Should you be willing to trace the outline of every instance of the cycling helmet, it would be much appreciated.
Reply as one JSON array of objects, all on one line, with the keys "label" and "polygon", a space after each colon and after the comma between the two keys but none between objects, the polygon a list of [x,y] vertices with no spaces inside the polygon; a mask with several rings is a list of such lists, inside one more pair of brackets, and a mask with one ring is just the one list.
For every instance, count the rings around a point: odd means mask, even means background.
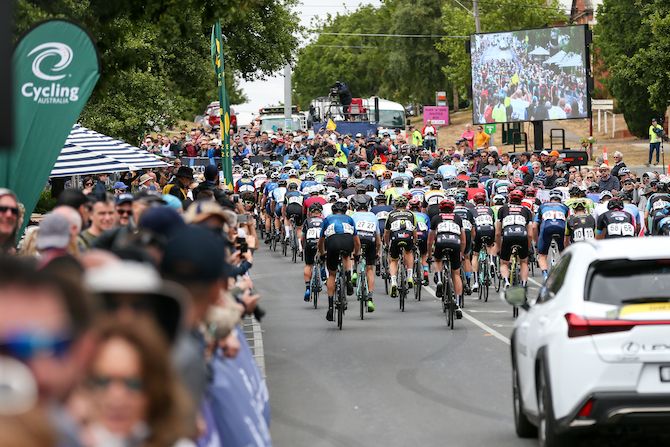
[{"label": "cycling helmet", "polygon": [[450,188],[457,188],[458,186],[458,180],[454,178],[452,178],[447,181],[449,189]]},{"label": "cycling helmet", "polygon": [[612,197],[608,202],[607,206],[608,210],[620,210],[624,208],[623,200],[619,197]]},{"label": "cycling helmet", "polygon": [[312,181],[316,178],[314,173],[312,172],[307,172],[305,175],[305,179],[308,180]]},{"label": "cycling helmet", "polygon": [[486,200],[486,194],[482,192],[477,192],[476,194],[475,192],[473,199],[476,205],[477,204],[485,204]]},{"label": "cycling helmet", "polygon": [[520,203],[521,201],[524,197],[524,193],[518,189],[514,189],[509,193],[509,197],[510,203]]},{"label": "cycling helmet", "polygon": [[400,164],[397,168],[397,172],[402,173],[404,173],[406,170],[406,168],[404,164]]},{"label": "cycling helmet", "polygon": [[288,183],[288,190],[292,191],[296,191],[298,189],[298,185],[294,182],[290,182],[292,183]]},{"label": "cycling helmet", "polygon": [[444,180],[444,179],[443,175],[442,175],[438,173],[436,175],[435,173],[434,180],[440,181]]},{"label": "cycling helmet", "polygon": [[247,170],[243,170],[242,172],[242,176],[243,178],[247,178],[250,177],[250,172]]},{"label": "cycling helmet", "polygon": [[484,176],[489,176],[490,174],[490,170],[487,168],[483,168],[481,171],[481,175]]},{"label": "cycling helmet", "polygon": [[456,187],[461,188],[466,188],[467,186],[467,182],[464,180],[457,180]]},{"label": "cycling helmet", "polygon": [[270,177],[272,181],[273,180],[278,180],[279,178],[279,174],[277,172],[273,172]]},{"label": "cycling helmet", "polygon": [[348,209],[348,206],[346,202],[342,202],[338,200],[333,204],[331,209],[333,213],[339,212],[340,213],[346,213]]},{"label": "cycling helmet", "polygon": [[452,199],[448,198],[440,201],[439,206],[440,211],[447,212],[451,212],[453,211],[455,207],[455,203]]},{"label": "cycling helmet", "polygon": [[434,180],[432,182],[431,180],[430,187],[432,189],[441,189],[442,185],[440,181]]},{"label": "cycling helmet", "polygon": [[567,179],[563,178],[557,178],[555,182],[555,187],[563,187],[567,186],[568,182]]},{"label": "cycling helmet", "polygon": [[581,190],[578,186],[574,185],[569,189],[569,193],[571,197],[579,197],[580,193],[581,195]]},{"label": "cycling helmet", "polygon": [[467,199],[467,192],[465,191],[458,191],[455,198],[456,203],[461,205],[466,203]]},{"label": "cycling helmet", "polygon": [[410,200],[414,197],[413,196],[410,192],[405,192],[401,195],[404,196],[408,201]]},{"label": "cycling helmet", "polygon": [[240,165],[237,165],[233,166],[233,173],[239,173],[242,169]]},{"label": "cycling helmet", "polygon": [[628,175],[631,173],[630,169],[626,167],[622,167],[618,172],[618,176]]},{"label": "cycling helmet", "polygon": [[521,186],[524,183],[522,179],[518,177],[516,177],[513,179],[513,183],[517,186]]},{"label": "cycling helmet", "polygon": [[396,207],[400,208],[404,208],[406,207],[408,203],[408,199],[402,195],[395,198],[394,203]]},{"label": "cycling helmet", "polygon": [[278,182],[278,186],[281,187],[285,187],[287,186],[287,182],[286,179],[280,179]]},{"label": "cycling helmet", "polygon": [[551,189],[549,193],[549,199],[552,200],[557,200],[562,201],[563,197],[563,194],[561,190],[557,189]]},{"label": "cycling helmet", "polygon": [[326,173],[325,178],[328,179],[334,179],[336,178],[336,174],[334,172],[330,171]]},{"label": "cycling helmet", "polygon": [[329,203],[330,202],[335,202],[337,201],[339,197],[338,193],[334,192],[332,192],[327,195]]},{"label": "cycling helmet", "polygon": [[420,187],[424,186],[424,182],[422,178],[416,178],[413,183],[414,187]]},{"label": "cycling helmet", "polygon": [[265,174],[265,169],[261,166],[256,169],[256,174]]},{"label": "cycling helmet", "polygon": [[526,197],[535,197],[537,193],[537,189],[535,187],[529,186],[527,188],[525,193]]},{"label": "cycling helmet", "polygon": [[479,182],[478,179],[474,178],[470,178],[468,181],[468,187],[472,188],[476,188],[479,186]]},{"label": "cycling helmet", "polygon": [[588,191],[592,192],[596,192],[600,189],[599,188],[598,184],[593,183],[588,186]]},{"label": "cycling helmet", "polygon": [[325,189],[325,188],[322,184],[318,184],[313,186],[314,191],[316,191],[318,193],[322,193]]},{"label": "cycling helmet", "polygon": [[322,212],[323,210],[323,206],[319,203],[318,202],[310,205],[309,210],[310,213],[318,212]]},{"label": "cycling helmet", "polygon": [[584,211],[587,207],[587,203],[585,199],[579,199],[572,202],[572,206],[575,210],[580,209],[584,209]]},{"label": "cycling helmet", "polygon": [[391,161],[387,162],[385,166],[387,170],[392,170],[394,169],[394,165],[393,162],[389,162]]},{"label": "cycling helmet", "polygon": [[391,179],[392,175],[392,172],[387,170],[383,172],[382,177],[385,179]]},{"label": "cycling helmet", "polygon": [[404,179],[401,177],[397,177],[393,179],[392,182],[394,186],[402,186],[404,183]]},{"label": "cycling helmet", "polygon": [[501,169],[496,172],[496,177],[502,178],[506,178],[507,176],[507,171]]},{"label": "cycling helmet", "polygon": [[416,198],[413,198],[409,200],[409,209],[412,210],[420,210],[421,206],[421,202],[420,200]]},{"label": "cycling helmet", "polygon": [[359,193],[365,193],[367,189],[367,185],[364,183],[359,183],[355,185],[356,192]]},{"label": "cycling helmet", "polygon": [[356,210],[357,211],[368,211],[369,207],[369,201],[365,199],[366,195],[365,197],[357,197],[352,200],[351,204],[352,208]]},{"label": "cycling helmet", "polygon": [[363,171],[367,170],[369,167],[369,163],[366,161],[360,161],[358,165],[359,169]]},{"label": "cycling helmet", "polygon": [[357,170],[353,173],[353,177],[357,179],[362,179],[363,175],[362,171],[358,170]]},{"label": "cycling helmet", "polygon": [[492,200],[495,205],[501,205],[505,204],[506,200],[505,196],[499,194],[495,194]]},{"label": "cycling helmet", "polygon": [[384,203],[387,201],[387,197],[383,194],[379,194],[375,197],[375,201],[377,202]]},{"label": "cycling helmet", "polygon": [[667,192],[668,190],[668,185],[666,182],[660,181],[662,182],[658,182],[657,187],[657,192]]},{"label": "cycling helmet", "polygon": [[566,172],[568,170],[566,165],[562,163],[560,163],[555,165],[555,170],[558,171]]}]

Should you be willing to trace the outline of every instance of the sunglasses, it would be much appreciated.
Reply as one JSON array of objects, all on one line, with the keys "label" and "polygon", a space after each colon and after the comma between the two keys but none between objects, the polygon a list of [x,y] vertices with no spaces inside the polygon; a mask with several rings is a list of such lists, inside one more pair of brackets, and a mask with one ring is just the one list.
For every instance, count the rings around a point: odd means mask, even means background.
[{"label": "sunglasses", "polygon": [[569,170],[569,173],[575,173],[578,171],[574,170]]},{"label": "sunglasses", "polygon": [[544,172],[550,172],[553,170],[551,169],[545,169]]},{"label": "sunglasses", "polygon": [[28,361],[39,355],[49,355],[56,358],[61,358],[70,350],[73,340],[69,335],[61,334],[52,334],[30,331],[32,332],[20,332],[12,334],[0,340],[0,353],[10,356],[22,361]]},{"label": "sunglasses", "polygon": [[19,212],[19,210],[17,207],[1,206],[0,207],[0,214],[3,214],[9,211],[12,215],[17,216],[18,216]]},{"label": "sunglasses", "polygon": [[96,375],[89,380],[89,383],[95,388],[102,390],[106,390],[114,383],[118,383],[124,386],[128,391],[139,392],[144,389],[143,382],[140,378],[134,377],[115,377],[100,375]]},{"label": "sunglasses", "polygon": [[117,213],[120,215],[130,215],[132,214],[132,210],[121,209],[117,209]]},{"label": "sunglasses", "polygon": [[93,183],[92,182],[88,182],[83,185],[85,186],[93,186]]}]

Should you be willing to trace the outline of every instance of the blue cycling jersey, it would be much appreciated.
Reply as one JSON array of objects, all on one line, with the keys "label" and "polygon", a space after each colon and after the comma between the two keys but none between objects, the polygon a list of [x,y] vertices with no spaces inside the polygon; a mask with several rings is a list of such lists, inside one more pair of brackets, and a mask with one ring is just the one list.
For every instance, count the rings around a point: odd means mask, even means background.
[{"label": "blue cycling jersey", "polygon": [[369,239],[374,239],[376,235],[380,232],[378,225],[377,218],[375,214],[371,212],[366,212],[356,212],[351,215],[351,217],[354,221],[357,233],[358,233],[359,237]]},{"label": "blue cycling jersey", "polygon": [[302,191],[304,192],[306,188],[317,185],[318,184],[316,181],[310,180],[306,180],[302,182],[300,186],[300,191]]},{"label": "blue cycling jersey", "polygon": [[321,237],[327,238],[334,235],[341,234],[357,235],[355,223],[351,217],[345,214],[331,214],[324,219],[321,228]]},{"label": "blue cycling jersey", "polygon": [[534,219],[535,222],[540,224],[540,235],[545,231],[551,231],[552,233],[565,230],[569,208],[565,205],[559,202],[547,202],[540,205]]},{"label": "blue cycling jersey", "polygon": [[278,187],[278,183],[276,182],[269,182],[265,184],[264,193],[267,198],[273,190]]},{"label": "blue cycling jersey", "polygon": [[430,229],[430,219],[428,215],[424,213],[420,212],[413,211],[415,218],[417,226],[417,239],[427,239]]},{"label": "blue cycling jersey", "polygon": [[376,205],[371,208],[371,212],[376,215],[377,220],[380,233],[383,233],[387,216],[394,208],[389,205]]}]

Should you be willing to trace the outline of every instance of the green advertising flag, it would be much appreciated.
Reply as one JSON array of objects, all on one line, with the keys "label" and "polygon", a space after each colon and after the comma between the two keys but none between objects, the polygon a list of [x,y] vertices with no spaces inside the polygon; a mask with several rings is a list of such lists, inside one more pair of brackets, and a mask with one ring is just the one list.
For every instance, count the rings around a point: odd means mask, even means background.
[{"label": "green advertising flag", "polygon": [[13,149],[0,155],[0,184],[13,190],[26,208],[25,222],[29,219],[68,136],[99,79],[99,58],[96,47],[88,33],[76,24],[63,20],[51,20],[37,25],[19,41],[12,58],[13,82],[15,143]]},{"label": "green advertising flag", "polygon": [[220,21],[217,21],[212,30],[211,41],[211,51],[212,61],[216,76],[219,100],[220,105],[222,153],[221,158],[225,184],[229,189],[233,190],[232,162],[230,144],[230,107],[225,85],[225,73],[223,49],[223,42]]},{"label": "green advertising flag", "polygon": [[489,135],[490,135],[496,132],[496,124],[485,124],[484,127],[484,132]]}]

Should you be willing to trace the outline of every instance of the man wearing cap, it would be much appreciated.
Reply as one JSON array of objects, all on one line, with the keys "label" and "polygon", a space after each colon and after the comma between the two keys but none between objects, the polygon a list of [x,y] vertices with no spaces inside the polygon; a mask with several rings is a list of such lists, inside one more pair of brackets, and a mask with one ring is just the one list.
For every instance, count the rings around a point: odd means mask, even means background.
[{"label": "man wearing cap", "polygon": [[603,163],[599,167],[600,177],[598,181],[599,190],[602,191],[608,190],[607,191],[621,190],[619,179],[610,174],[610,169],[608,165]]},{"label": "man wearing cap", "polygon": [[120,181],[119,182],[115,182],[113,186],[113,191],[115,196],[118,196],[124,193],[128,188],[126,184]]},{"label": "man wearing cap", "polygon": [[175,181],[165,186],[163,190],[163,194],[169,194],[176,197],[184,204],[186,203],[188,196],[189,186],[193,180],[193,171],[190,167],[180,166],[175,175]]},{"label": "man wearing cap", "polygon": [[544,168],[549,162],[549,152],[545,150],[542,150],[540,153],[540,162]]},{"label": "man wearing cap", "polygon": [[70,230],[70,224],[67,218],[60,214],[51,212],[47,214],[40,223],[37,235],[36,247],[41,256],[40,264],[45,265],[55,258],[67,254],[67,249],[74,244],[73,236]]},{"label": "man wearing cap", "polygon": [[131,222],[133,216],[133,212],[132,205],[135,197],[131,194],[125,193],[116,197],[116,212],[118,216],[118,222],[119,226],[128,226]]}]

